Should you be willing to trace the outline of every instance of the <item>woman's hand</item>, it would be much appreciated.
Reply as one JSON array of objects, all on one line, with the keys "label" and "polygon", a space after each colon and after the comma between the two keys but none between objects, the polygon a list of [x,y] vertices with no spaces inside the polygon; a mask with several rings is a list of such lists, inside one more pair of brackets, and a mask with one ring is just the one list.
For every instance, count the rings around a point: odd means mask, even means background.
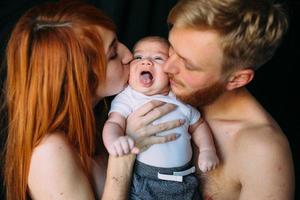
[{"label": "woman's hand", "polygon": [[175,128],[182,125],[185,121],[181,119],[166,122],[156,125],[151,124],[153,121],[170,112],[176,108],[175,104],[170,104],[155,100],[154,100],[147,103],[129,115],[127,119],[126,134],[134,139],[135,143],[135,147],[132,149],[132,153],[137,154],[145,150],[154,144],[163,143],[167,142],[172,141],[178,138],[180,136],[177,134],[171,134],[164,136],[156,136],[157,133],[167,130]]}]

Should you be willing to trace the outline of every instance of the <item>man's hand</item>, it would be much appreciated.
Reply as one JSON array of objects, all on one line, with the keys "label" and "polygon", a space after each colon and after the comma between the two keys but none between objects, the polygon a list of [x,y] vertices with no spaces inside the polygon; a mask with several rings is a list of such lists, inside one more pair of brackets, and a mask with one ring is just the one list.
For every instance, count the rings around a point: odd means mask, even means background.
[{"label": "man's hand", "polygon": [[127,119],[126,134],[135,140],[135,146],[132,150],[132,154],[133,153],[137,154],[145,150],[151,146],[151,145],[156,144],[168,142],[177,139],[179,135],[174,133],[166,136],[156,136],[157,133],[167,130],[175,128],[182,125],[185,121],[180,119],[167,122],[156,125],[151,124],[153,121],[170,112],[176,108],[176,106],[172,104],[162,103],[164,102],[154,100],[147,103],[141,107],[131,114],[129,116]]}]

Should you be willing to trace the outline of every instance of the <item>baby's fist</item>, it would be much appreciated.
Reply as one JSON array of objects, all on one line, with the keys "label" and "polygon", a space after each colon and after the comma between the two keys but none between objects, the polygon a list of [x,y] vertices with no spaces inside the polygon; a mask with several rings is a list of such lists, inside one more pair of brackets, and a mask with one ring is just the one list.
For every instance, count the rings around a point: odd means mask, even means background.
[{"label": "baby's fist", "polygon": [[131,151],[134,147],[134,141],[131,137],[127,136],[121,136],[109,146],[108,151],[110,155],[117,156],[122,156],[127,154],[131,152]]}]

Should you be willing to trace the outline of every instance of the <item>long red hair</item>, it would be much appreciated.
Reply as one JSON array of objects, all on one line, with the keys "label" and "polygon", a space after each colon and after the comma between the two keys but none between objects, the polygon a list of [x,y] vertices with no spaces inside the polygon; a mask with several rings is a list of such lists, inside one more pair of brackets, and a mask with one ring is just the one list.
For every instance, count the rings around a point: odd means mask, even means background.
[{"label": "long red hair", "polygon": [[115,26],[109,18],[93,6],[77,1],[66,1],[58,3],[50,3],[33,8],[20,18],[13,31],[7,46],[7,67],[6,94],[8,110],[8,118],[9,122],[4,171],[7,200],[25,200],[28,194],[27,185],[30,162],[33,150],[40,142],[45,135],[57,131],[62,131],[78,151],[86,174],[90,177],[87,167],[87,157],[92,156],[94,152],[95,121],[92,109],[92,97],[94,97],[96,86],[105,80],[106,68],[106,59],[99,28],[104,28],[115,31]]}]

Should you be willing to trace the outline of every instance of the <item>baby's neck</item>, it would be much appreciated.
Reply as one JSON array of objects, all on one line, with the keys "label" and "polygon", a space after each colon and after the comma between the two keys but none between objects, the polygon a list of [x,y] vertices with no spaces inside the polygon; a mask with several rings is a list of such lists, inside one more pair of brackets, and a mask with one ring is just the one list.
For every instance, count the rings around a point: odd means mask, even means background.
[{"label": "baby's neck", "polygon": [[170,89],[169,88],[165,88],[159,91],[154,92],[153,90],[151,91],[152,90],[146,91],[142,91],[138,89],[133,87],[130,85],[128,86],[135,91],[147,96],[151,96],[158,95],[168,96],[170,91]]},{"label": "baby's neck", "polygon": [[139,92],[147,96],[151,96],[158,95],[168,96],[170,91],[171,90],[167,91],[163,91],[159,92],[149,95],[142,92]]},{"label": "baby's neck", "polygon": [[170,91],[171,90],[168,90],[166,91],[159,92],[158,94],[155,95],[159,95],[168,96],[168,95]]}]

